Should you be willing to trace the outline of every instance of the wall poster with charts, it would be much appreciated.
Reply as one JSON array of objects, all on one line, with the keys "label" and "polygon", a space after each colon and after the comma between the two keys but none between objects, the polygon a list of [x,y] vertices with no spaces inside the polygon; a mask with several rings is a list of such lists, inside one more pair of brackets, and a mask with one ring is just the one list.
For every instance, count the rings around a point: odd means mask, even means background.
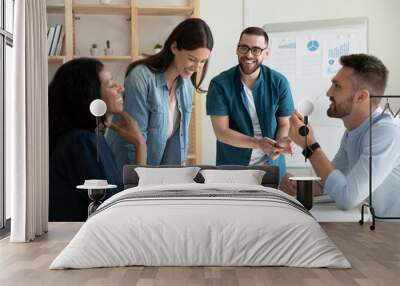
[{"label": "wall poster with charts", "polygon": [[[330,159],[334,156],[339,146],[344,130],[342,120],[329,118],[326,114],[329,103],[326,93],[330,85],[332,78],[341,67],[339,62],[340,56],[355,53],[366,53],[368,49],[367,44],[367,18],[352,18],[346,19],[267,24],[263,26],[270,38],[270,56],[264,63],[285,75],[289,80],[296,107],[304,98],[314,103],[314,111],[309,118],[309,122],[314,127],[316,137]],[[292,167],[299,167],[304,166],[304,159],[301,154],[301,150],[297,147],[295,155],[287,157],[287,166]]]}]

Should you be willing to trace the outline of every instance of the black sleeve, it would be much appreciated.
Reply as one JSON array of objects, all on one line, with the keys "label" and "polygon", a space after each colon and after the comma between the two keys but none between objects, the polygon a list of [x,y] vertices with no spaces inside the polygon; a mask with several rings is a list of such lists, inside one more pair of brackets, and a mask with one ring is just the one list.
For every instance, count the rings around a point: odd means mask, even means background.
[{"label": "black sleeve", "polygon": [[78,132],[60,138],[50,158],[50,179],[49,184],[50,190],[49,199],[50,203],[49,208],[49,217],[51,221],[84,221],[87,217],[87,208],[90,202],[87,191],[78,189],[76,187],[83,184],[86,179],[107,179],[102,162],[97,163],[96,156],[96,142],[95,135],[89,132]]}]

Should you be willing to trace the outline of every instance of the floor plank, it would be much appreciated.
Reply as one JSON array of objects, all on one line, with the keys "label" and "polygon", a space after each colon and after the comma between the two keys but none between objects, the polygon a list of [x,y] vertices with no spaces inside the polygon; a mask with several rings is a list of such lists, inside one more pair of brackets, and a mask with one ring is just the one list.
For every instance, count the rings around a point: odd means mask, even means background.
[{"label": "floor plank", "polygon": [[79,285],[89,286],[96,285],[176,286],[184,285],[205,286],[225,285],[234,286],[295,285],[313,286],[326,285],[383,286],[399,285],[397,278],[400,268],[400,223],[394,222],[378,222],[376,230],[370,232],[368,224],[361,226],[356,223],[322,223],[321,225],[330,237],[343,252],[352,264],[353,269],[315,269],[280,267],[125,267],[75,270],[64,270],[50,271],[48,267],[57,254],[63,249],[80,227],[82,223],[50,223],[49,233],[31,243],[9,243],[8,238],[0,240],[0,285],[4,286],[27,285],[64,285],[68,286]]}]

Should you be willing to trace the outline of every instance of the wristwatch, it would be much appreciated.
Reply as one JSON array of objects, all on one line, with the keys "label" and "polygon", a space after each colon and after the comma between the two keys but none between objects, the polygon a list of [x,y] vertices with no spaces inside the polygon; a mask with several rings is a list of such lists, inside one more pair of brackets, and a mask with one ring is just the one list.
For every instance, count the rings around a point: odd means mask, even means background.
[{"label": "wristwatch", "polygon": [[303,156],[307,159],[313,154],[315,150],[316,150],[321,147],[320,146],[319,143],[316,142],[312,144],[307,146],[302,152]]}]

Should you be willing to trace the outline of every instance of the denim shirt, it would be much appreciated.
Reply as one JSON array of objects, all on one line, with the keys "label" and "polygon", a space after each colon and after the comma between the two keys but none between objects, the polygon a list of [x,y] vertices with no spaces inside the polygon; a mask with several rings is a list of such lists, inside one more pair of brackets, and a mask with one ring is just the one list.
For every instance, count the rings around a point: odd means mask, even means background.
[{"label": "denim shirt", "polygon": [[[176,92],[177,103],[180,114],[180,118],[179,127],[173,135],[168,139],[167,132],[169,125],[169,92],[164,74],[152,72],[149,68],[144,65],[137,65],[129,74],[125,80],[124,105],[124,110],[130,114],[137,122],[146,141],[147,145],[147,165],[180,164],[186,160],[188,148],[189,134],[189,127],[192,111],[192,100],[194,88],[190,80],[179,77]],[[116,158],[117,166],[121,171],[124,164],[135,164],[135,146],[127,142],[116,133],[110,129],[107,138],[108,143]],[[118,116],[114,116],[113,121],[119,120]]]}]

